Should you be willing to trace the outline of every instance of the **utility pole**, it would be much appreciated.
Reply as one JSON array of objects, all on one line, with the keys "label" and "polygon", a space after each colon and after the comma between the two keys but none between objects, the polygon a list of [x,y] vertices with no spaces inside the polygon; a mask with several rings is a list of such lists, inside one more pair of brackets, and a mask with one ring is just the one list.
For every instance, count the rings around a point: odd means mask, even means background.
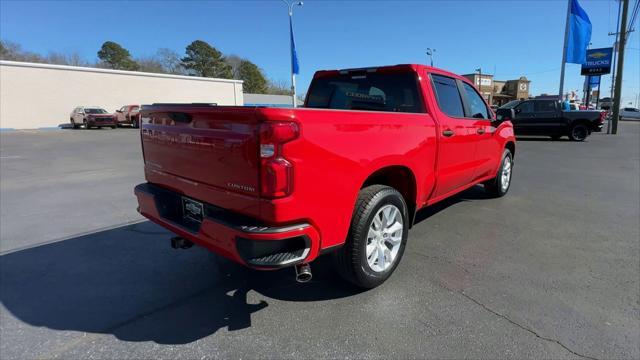
[{"label": "utility pole", "polygon": [[618,120],[620,107],[623,73],[624,58],[627,35],[628,35],[626,31],[629,0],[621,0],[623,3],[623,9],[619,33],[619,52],[615,86],[614,91],[611,133],[613,134],[617,134]]},{"label": "utility pole", "polygon": [[[613,54],[611,74],[610,98],[612,104],[614,93],[615,75],[618,46],[619,34],[618,29],[620,21],[622,3],[621,0],[617,0],[619,1],[618,12],[616,23],[616,30],[615,34],[611,33],[607,34],[610,36],[615,35],[615,39],[613,49]],[[611,134],[611,117],[607,122],[607,134]]]}]

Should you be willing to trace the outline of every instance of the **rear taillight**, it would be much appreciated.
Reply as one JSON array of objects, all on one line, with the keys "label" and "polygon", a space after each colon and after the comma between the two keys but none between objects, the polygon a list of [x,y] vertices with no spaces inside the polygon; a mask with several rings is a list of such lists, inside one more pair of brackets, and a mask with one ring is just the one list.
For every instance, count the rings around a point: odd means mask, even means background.
[{"label": "rear taillight", "polygon": [[293,164],[288,161],[284,158],[282,148],[284,144],[297,138],[299,134],[299,129],[297,123],[293,122],[264,122],[260,128],[261,187],[261,196],[268,198],[279,198],[289,195],[293,189]]}]

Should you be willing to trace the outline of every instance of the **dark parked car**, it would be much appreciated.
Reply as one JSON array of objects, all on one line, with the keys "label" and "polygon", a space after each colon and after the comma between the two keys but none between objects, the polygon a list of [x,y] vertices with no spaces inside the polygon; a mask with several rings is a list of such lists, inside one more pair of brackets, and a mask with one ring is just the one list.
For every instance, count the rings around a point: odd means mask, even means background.
[{"label": "dark parked car", "polygon": [[556,100],[544,100],[533,99],[531,100],[518,100],[512,101],[504,105],[497,110],[497,115],[499,119],[510,120],[514,124],[515,135],[532,135],[549,136],[555,140],[563,136],[568,136],[571,140],[578,141],[583,141],[593,132],[597,132],[601,131],[604,122],[605,112],[593,110],[577,111],[561,111],[562,103]]},{"label": "dark parked car", "polygon": [[89,106],[79,106],[74,109],[70,115],[70,120],[71,126],[75,129],[83,125],[85,129],[89,129],[92,127],[107,127],[116,128],[116,119],[115,115],[111,114],[102,108]]}]

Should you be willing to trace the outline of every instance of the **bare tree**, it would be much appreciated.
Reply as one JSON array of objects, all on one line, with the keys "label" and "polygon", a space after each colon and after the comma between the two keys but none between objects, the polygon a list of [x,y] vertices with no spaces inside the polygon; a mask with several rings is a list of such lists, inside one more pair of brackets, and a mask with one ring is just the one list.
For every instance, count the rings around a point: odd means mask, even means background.
[{"label": "bare tree", "polygon": [[69,53],[51,52],[44,58],[47,63],[54,64],[62,65],[79,66],[91,66],[91,64],[84,60],[77,52]]},{"label": "bare tree", "polygon": [[240,79],[239,74],[239,72],[240,66],[243,60],[242,58],[236,55],[232,54],[232,55],[225,56],[225,62],[231,66],[233,77],[235,79]]},{"label": "bare tree", "polygon": [[279,95],[291,95],[292,93],[289,83],[285,80],[281,80],[283,79],[278,80],[270,79],[268,82],[267,92],[268,94]]},{"label": "bare tree", "polygon": [[7,41],[0,41],[0,59],[5,60],[17,61],[28,62],[45,63],[46,61],[43,57],[38,54],[32,52],[24,51],[19,44]]},{"label": "bare tree", "polygon": [[159,48],[156,53],[155,58],[161,65],[165,73],[181,75],[186,75],[187,73],[181,63],[181,59],[179,54],[173,50],[166,48]]},{"label": "bare tree", "polygon": [[162,63],[155,57],[142,57],[140,58],[136,58],[135,61],[139,66],[138,70],[143,72],[158,73],[166,73]]}]

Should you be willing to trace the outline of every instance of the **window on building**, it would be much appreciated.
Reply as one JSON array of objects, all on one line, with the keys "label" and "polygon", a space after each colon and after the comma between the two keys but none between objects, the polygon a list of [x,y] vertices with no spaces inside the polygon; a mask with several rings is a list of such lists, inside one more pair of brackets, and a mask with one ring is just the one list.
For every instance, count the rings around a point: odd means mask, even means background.
[{"label": "window on building", "polygon": [[485,103],[473,87],[466,83],[463,83],[463,86],[469,105],[470,114],[467,114],[467,118],[468,117],[483,119],[489,119],[487,108]]},{"label": "window on building", "polygon": [[464,110],[460,94],[455,79],[438,75],[431,75],[434,89],[435,89],[437,101],[440,109],[449,116],[456,117],[464,117]]}]

